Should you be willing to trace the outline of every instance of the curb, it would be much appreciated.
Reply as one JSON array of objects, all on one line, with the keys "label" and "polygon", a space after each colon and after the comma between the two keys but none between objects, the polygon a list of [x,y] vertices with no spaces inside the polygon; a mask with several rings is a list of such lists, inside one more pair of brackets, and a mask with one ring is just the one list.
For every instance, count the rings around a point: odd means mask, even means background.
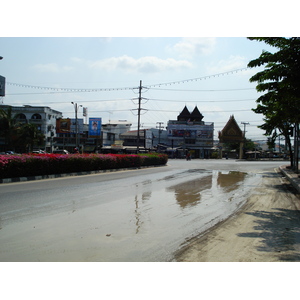
[{"label": "curb", "polygon": [[60,174],[43,175],[35,176],[22,177],[8,178],[0,179],[0,184],[3,183],[7,183],[24,182],[38,180],[49,179],[62,178],[66,177],[79,176],[95,174],[104,173],[108,173],[120,171],[125,171],[142,169],[146,168],[159,167],[167,166],[165,165],[152,165],[150,166],[145,166],[129,168],[112,169],[81,172],[68,173]]},{"label": "curb", "polygon": [[283,166],[279,167],[279,169],[281,172],[289,181],[297,191],[299,194],[300,192],[300,174],[295,173],[293,170],[289,169],[287,169],[287,166]]}]

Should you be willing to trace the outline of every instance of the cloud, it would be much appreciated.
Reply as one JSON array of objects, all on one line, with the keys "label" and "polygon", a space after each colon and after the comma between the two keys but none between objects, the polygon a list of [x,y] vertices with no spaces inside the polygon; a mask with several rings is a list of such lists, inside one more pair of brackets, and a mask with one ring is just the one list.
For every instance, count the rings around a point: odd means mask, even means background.
[{"label": "cloud", "polygon": [[35,69],[41,72],[49,72],[56,73],[69,71],[73,69],[72,67],[64,66],[60,67],[58,64],[54,63],[51,63],[47,64],[38,64],[32,67]]},{"label": "cloud", "polygon": [[216,42],[216,38],[205,38],[203,37],[199,38],[184,38],[179,42],[173,46],[167,49],[173,52],[176,52],[180,57],[190,59],[198,55],[207,55],[211,53],[214,49]]},{"label": "cloud", "polygon": [[214,63],[207,67],[208,73],[212,74],[221,73],[234,70],[243,68],[247,67],[248,61],[245,57],[239,56],[230,56],[229,58],[225,60],[221,60],[215,63]]},{"label": "cloud", "polygon": [[193,66],[191,63],[185,60],[176,60],[171,58],[163,59],[151,56],[143,57],[137,59],[124,55],[125,56],[115,57],[109,58],[89,63],[89,68],[96,68],[105,69],[109,71],[118,70],[116,69],[132,72],[134,71],[144,73],[155,73],[163,71],[172,71],[192,68]]}]

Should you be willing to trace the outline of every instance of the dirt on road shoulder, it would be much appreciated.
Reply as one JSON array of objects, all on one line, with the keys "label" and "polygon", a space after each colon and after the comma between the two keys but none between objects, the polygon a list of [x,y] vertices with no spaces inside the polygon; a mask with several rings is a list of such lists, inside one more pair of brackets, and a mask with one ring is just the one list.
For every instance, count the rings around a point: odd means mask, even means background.
[{"label": "dirt on road shoulder", "polygon": [[196,237],[185,243],[175,255],[174,261],[193,262],[266,262],[291,261],[300,261],[300,196],[293,192],[291,185],[277,172],[268,172],[263,175],[263,179],[260,185],[256,189],[239,212],[228,219],[218,224],[200,236]]}]

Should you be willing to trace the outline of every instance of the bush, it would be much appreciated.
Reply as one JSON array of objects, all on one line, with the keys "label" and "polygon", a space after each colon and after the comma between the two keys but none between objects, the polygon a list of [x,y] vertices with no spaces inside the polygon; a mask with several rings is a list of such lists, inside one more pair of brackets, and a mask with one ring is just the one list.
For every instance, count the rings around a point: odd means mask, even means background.
[{"label": "bush", "polygon": [[35,154],[13,155],[0,155],[0,178],[26,177],[31,176],[57,174],[100,170],[126,168],[134,168],[143,166],[158,165],[165,165],[168,159],[167,155],[155,153],[151,153],[147,154],[132,155],[118,154],[74,154],[70,155],[52,154]]}]

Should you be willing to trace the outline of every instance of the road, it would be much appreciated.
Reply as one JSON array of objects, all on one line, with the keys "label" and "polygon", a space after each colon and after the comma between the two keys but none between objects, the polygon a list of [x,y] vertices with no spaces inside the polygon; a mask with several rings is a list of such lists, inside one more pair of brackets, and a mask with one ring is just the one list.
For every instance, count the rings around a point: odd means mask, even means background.
[{"label": "road", "polygon": [[102,174],[5,184],[0,184],[0,261],[171,261],[179,247],[188,240],[227,218],[239,209],[251,195],[256,193],[256,188],[267,174],[277,174],[273,169],[285,163],[281,161],[253,162],[230,160],[169,160],[167,166]]}]

